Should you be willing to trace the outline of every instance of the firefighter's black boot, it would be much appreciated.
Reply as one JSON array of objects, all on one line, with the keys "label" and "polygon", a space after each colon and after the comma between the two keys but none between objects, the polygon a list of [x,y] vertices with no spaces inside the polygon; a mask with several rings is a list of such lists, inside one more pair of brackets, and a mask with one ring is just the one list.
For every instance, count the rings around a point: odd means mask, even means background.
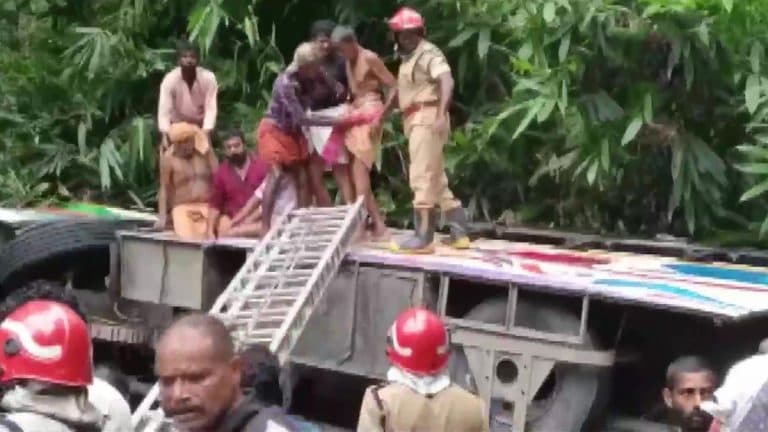
[{"label": "firefighter's black boot", "polygon": [[468,233],[469,232],[467,221],[466,214],[462,206],[446,211],[445,214],[446,220],[449,226],[450,232],[449,238],[443,241],[443,243],[456,249],[470,249],[471,243]]},{"label": "firefighter's black boot", "polygon": [[399,253],[410,254],[429,254],[434,253],[434,237],[437,218],[437,214],[434,209],[418,209],[414,211],[415,221],[415,229],[413,234],[402,241],[398,243],[393,243],[392,250]]}]

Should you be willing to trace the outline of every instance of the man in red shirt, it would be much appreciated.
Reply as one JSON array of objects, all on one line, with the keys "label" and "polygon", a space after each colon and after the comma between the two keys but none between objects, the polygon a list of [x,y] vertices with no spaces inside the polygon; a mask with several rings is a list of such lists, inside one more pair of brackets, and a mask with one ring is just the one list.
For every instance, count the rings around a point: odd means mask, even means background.
[{"label": "man in red shirt", "polygon": [[254,154],[249,154],[246,149],[244,137],[241,131],[235,130],[227,134],[224,141],[224,150],[225,160],[219,167],[214,176],[211,197],[209,202],[210,212],[208,231],[208,239],[214,239],[220,237],[254,237],[259,235],[262,226],[260,221],[253,222],[242,219],[238,221],[232,222],[235,217],[251,198],[264,180],[268,172],[268,165]]}]

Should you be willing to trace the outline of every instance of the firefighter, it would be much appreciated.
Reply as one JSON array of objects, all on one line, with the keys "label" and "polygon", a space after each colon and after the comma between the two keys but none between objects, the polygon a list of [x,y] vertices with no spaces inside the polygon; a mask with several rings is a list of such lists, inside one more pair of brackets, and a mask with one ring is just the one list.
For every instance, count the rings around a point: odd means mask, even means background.
[{"label": "firefighter", "polygon": [[45,300],[32,300],[15,309],[0,323],[0,384],[4,388],[0,409],[6,413],[0,416],[0,432],[45,432],[103,431],[104,417],[88,399],[88,387],[93,381],[91,357],[92,347],[86,322],[74,311],[61,303]]},{"label": "firefighter", "polygon": [[386,352],[392,366],[387,373],[387,383],[369,387],[364,396],[357,428],[357,432],[380,432],[451,431],[474,432],[489,431],[489,425],[484,402],[478,397],[451,383],[447,370],[450,348],[448,333],[443,322],[437,315],[423,308],[411,308],[400,314],[390,329]]},{"label": "firefighter", "polygon": [[[409,182],[414,195],[413,201],[415,224],[415,233],[398,244],[393,244],[392,250],[408,253],[434,253],[433,243],[438,214],[435,207],[442,210],[450,227],[449,245],[463,250],[470,247],[466,224],[466,216],[460,201],[455,198],[449,187],[444,167],[443,148],[449,139],[450,131],[449,109],[451,102],[454,84],[450,66],[443,52],[436,46],[425,39],[424,21],[420,14],[411,8],[403,7],[389,21],[389,26],[394,35],[398,52],[402,60],[398,73],[397,98],[403,119],[404,132],[407,138],[410,161]],[[387,105],[385,113],[392,107]]]}]

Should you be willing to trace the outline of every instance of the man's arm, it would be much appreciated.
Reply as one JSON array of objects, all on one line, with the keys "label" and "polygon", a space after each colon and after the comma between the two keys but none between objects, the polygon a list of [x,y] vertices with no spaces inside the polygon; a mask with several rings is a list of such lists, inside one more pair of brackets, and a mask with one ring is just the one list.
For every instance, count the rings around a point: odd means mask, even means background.
[{"label": "man's arm", "polygon": [[233,218],[231,223],[232,223],[233,228],[241,223],[250,215],[257,210],[259,206],[262,202],[261,198],[256,194],[254,194],[243,207],[237,213]]},{"label": "man's arm", "polygon": [[216,173],[218,169],[219,163],[216,155],[212,148],[210,148],[206,155],[207,160],[212,173]]},{"label": "man's arm", "polygon": [[392,74],[386,67],[382,60],[377,56],[370,56],[366,59],[369,66],[373,72],[386,88],[387,94],[384,105],[384,110],[382,116],[383,117],[389,114],[397,101],[397,82],[395,78]]},{"label": "man's arm", "polygon": [[211,139],[210,134],[215,127],[217,116],[218,107],[217,103],[218,85],[215,75],[211,71],[210,76],[210,81],[207,88],[204,107],[205,111],[203,123],[203,130],[208,134]]},{"label": "man's arm", "polygon": [[438,83],[440,91],[440,98],[438,110],[438,117],[447,118],[448,113],[452,99],[454,87],[454,80],[450,72],[445,72],[438,76]]},{"label": "man's arm", "polygon": [[158,129],[163,134],[167,134],[170,126],[173,109],[172,81],[169,73],[163,80],[161,84],[158,105]]},{"label": "man's arm", "polygon": [[160,182],[158,194],[158,220],[155,226],[159,229],[165,229],[168,225],[167,221],[168,213],[168,204],[169,188],[171,187],[172,173],[172,164],[169,156],[162,156],[160,163]]},{"label": "man's arm", "polygon": [[210,240],[214,239],[216,237],[215,229],[217,226],[225,205],[226,199],[226,191],[224,184],[218,171],[215,171],[210,197],[209,200],[209,215],[207,229],[207,235]]},{"label": "man's arm", "polygon": [[300,101],[296,92],[296,87],[292,85],[285,85],[280,93],[283,102],[291,114],[291,117],[295,119],[298,124],[302,126],[334,126],[348,123],[347,119],[343,117],[336,118],[320,115],[307,115],[303,106]]},{"label": "man's arm", "polygon": [[438,50],[425,53],[420,59],[421,65],[427,72],[430,79],[438,83],[439,92],[438,110],[435,121],[435,127],[438,131],[443,132],[447,131],[448,127],[449,110],[451,105],[454,87],[454,81],[452,75],[450,66],[444,54]]}]

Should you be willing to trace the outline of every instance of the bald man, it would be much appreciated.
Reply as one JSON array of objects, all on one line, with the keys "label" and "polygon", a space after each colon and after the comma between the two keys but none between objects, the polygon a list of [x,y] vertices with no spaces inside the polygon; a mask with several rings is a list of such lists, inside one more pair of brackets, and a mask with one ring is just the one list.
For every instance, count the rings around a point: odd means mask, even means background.
[{"label": "bald man", "polygon": [[242,365],[240,358],[236,355],[233,341],[224,324],[212,315],[192,314],[175,321],[164,333],[157,344],[155,369],[159,380],[161,404],[166,415],[171,418],[179,429],[188,432],[288,432],[296,430],[279,407],[267,407],[245,397],[240,388],[240,381]]}]

